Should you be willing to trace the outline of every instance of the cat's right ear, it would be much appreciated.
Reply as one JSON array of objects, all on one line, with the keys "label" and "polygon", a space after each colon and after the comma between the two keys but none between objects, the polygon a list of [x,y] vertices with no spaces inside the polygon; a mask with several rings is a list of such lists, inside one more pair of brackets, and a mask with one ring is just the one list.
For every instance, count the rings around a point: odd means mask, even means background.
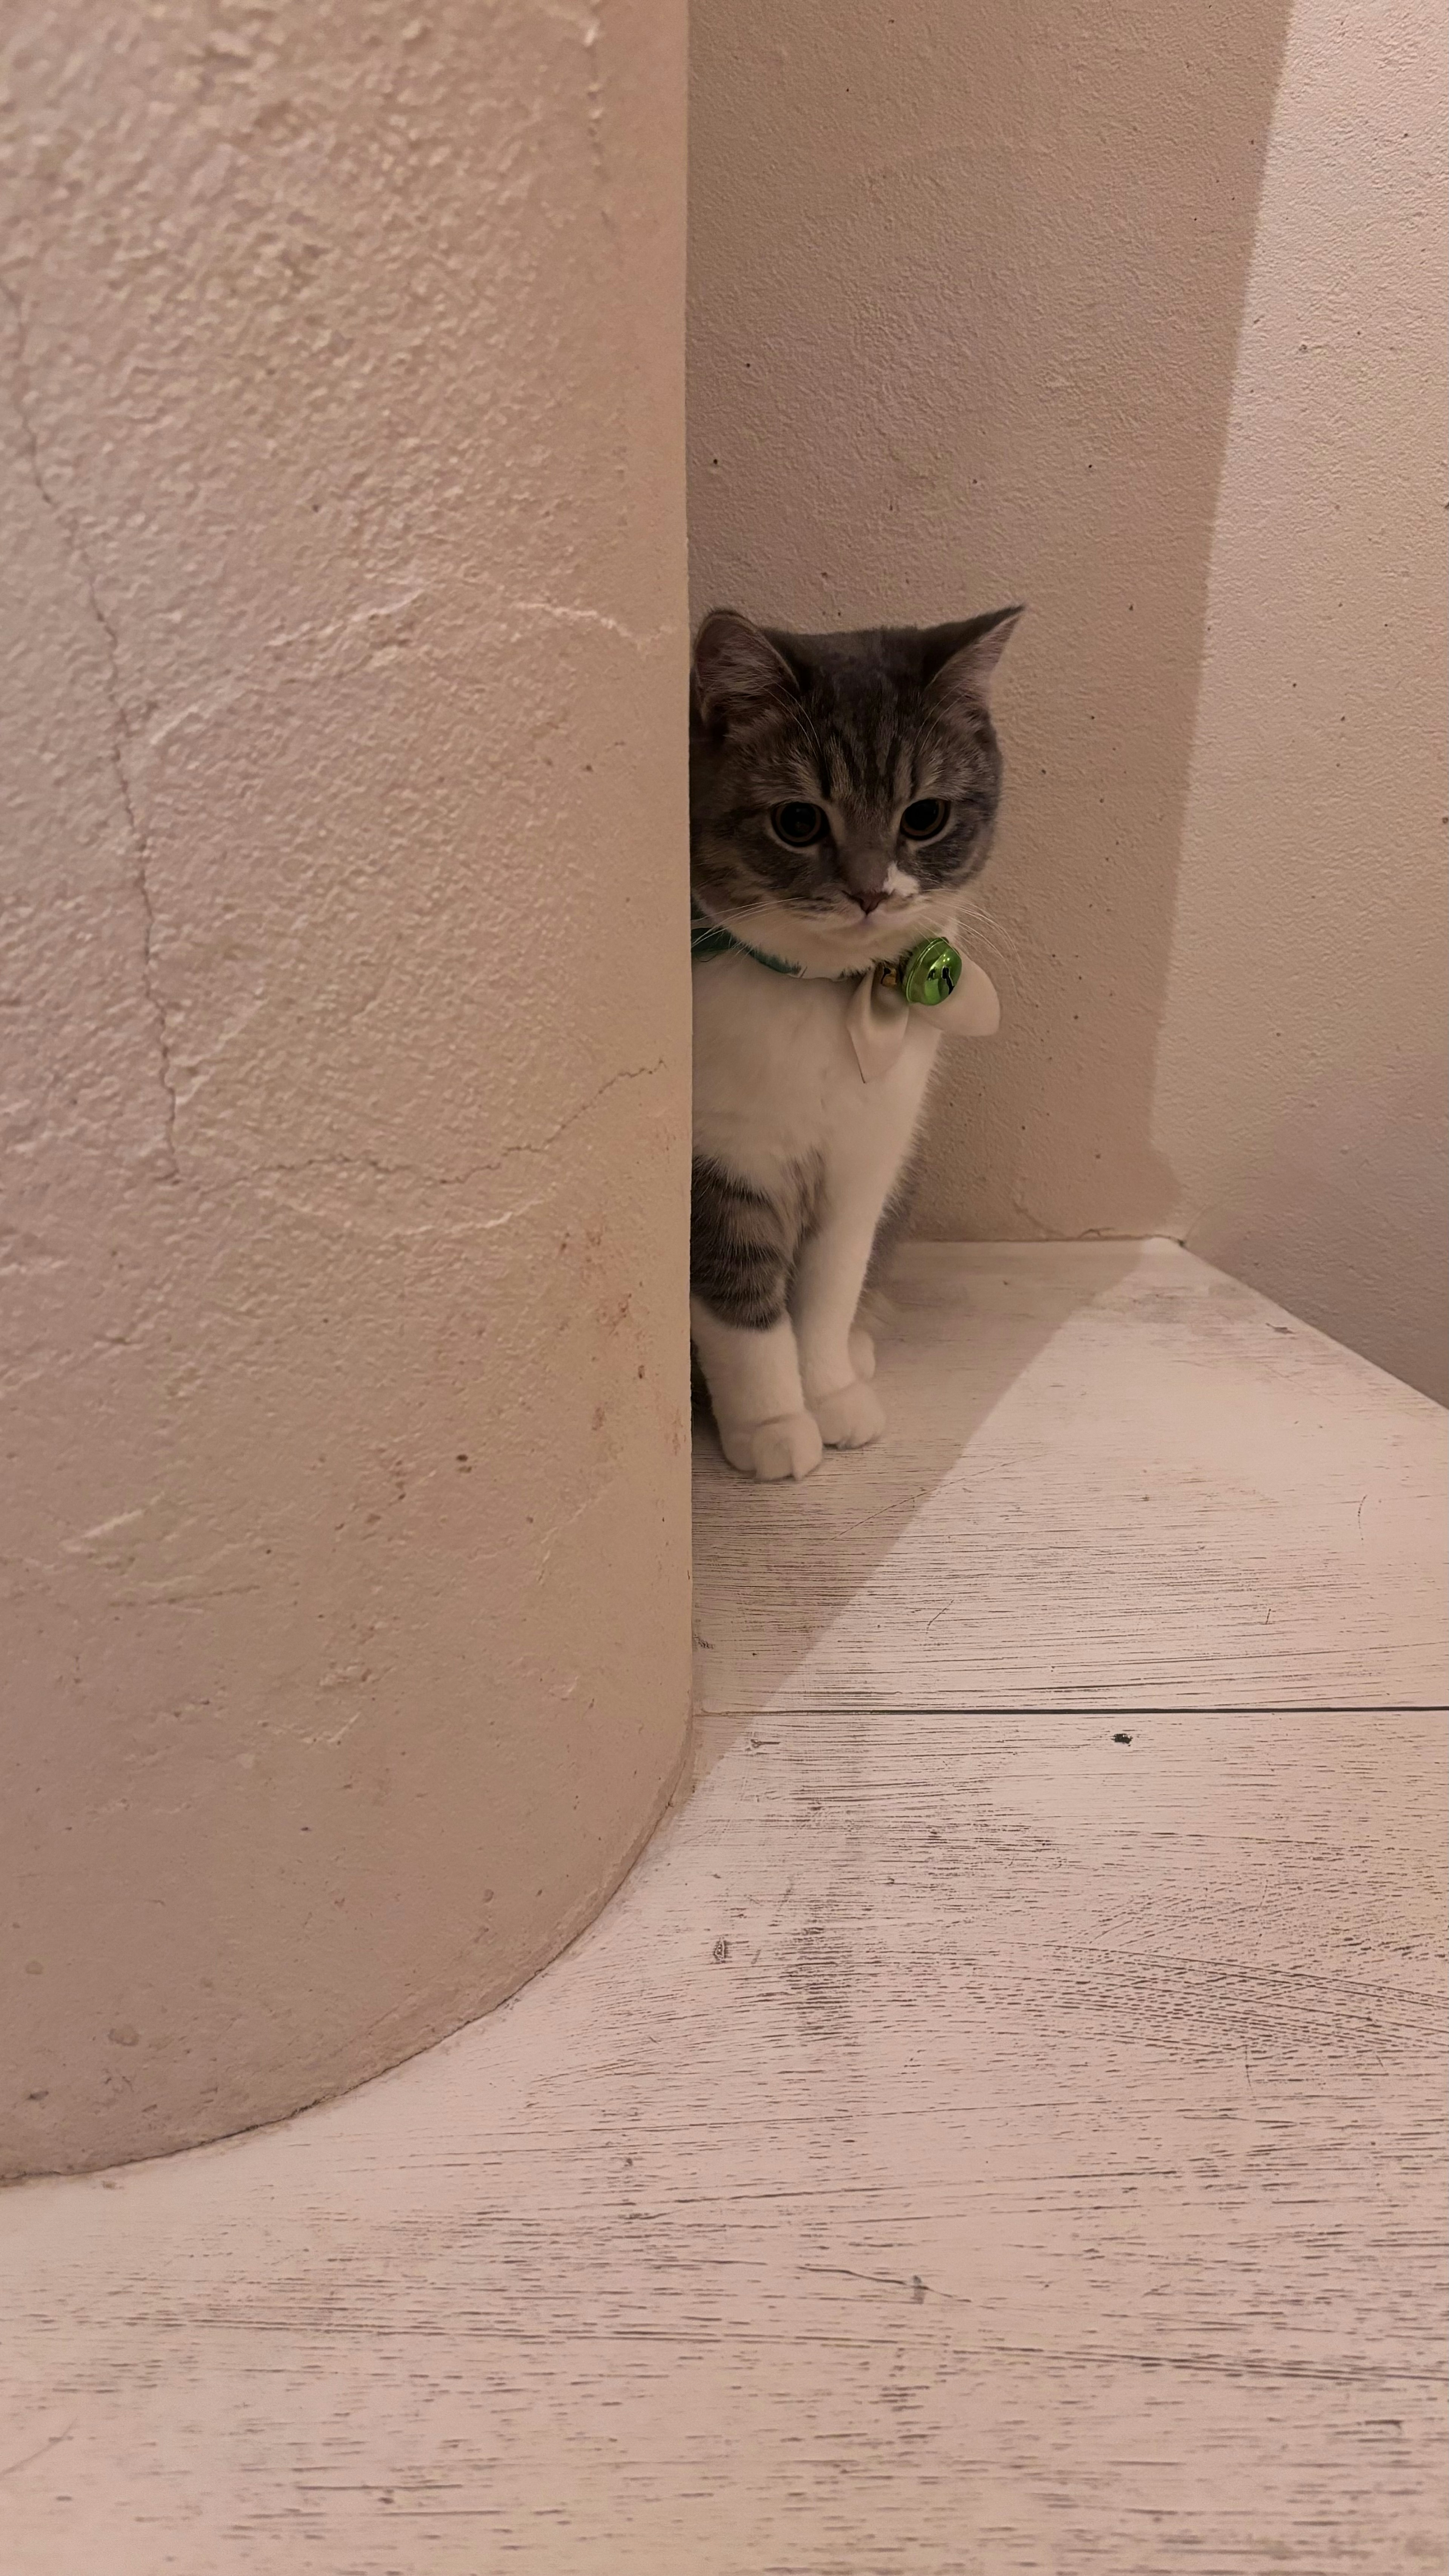
[{"label": "cat's right ear", "polygon": [[796,680],[787,662],[765,633],[736,611],[718,608],[705,617],[695,641],[692,669],[692,695],[699,718],[710,730],[723,730],[733,721],[747,721],[797,694]]},{"label": "cat's right ear", "polygon": [[939,699],[959,698],[981,706],[987,703],[996,666],[1025,609],[1018,603],[959,623],[928,629],[923,636],[924,675]]}]

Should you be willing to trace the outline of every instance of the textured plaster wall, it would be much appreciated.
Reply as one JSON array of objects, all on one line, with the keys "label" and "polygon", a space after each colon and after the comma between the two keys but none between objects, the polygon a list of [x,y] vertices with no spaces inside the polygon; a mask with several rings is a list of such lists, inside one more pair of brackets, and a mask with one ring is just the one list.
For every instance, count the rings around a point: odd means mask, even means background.
[{"label": "textured plaster wall", "polygon": [[720,599],[806,627],[949,617],[1023,596],[1032,610],[1003,667],[999,696],[1010,761],[1009,812],[984,895],[1007,1018],[991,1049],[951,1051],[934,1108],[917,1212],[922,1231],[983,1237],[1174,1232],[1418,1383],[1444,1391],[1442,968],[1442,33],[1427,0],[1203,10],[1184,0],[1032,0],[1025,6],[813,0],[784,15],[768,0],[694,0],[691,139],[691,543],[695,611]]},{"label": "textured plaster wall", "polygon": [[558,10],[326,0],[312,8],[49,0],[8,15],[0,152],[0,692],[4,701],[3,1798],[5,2158],[12,2170],[94,2164],[174,2146],[278,2114],[390,2064],[506,1993],[572,1934],[618,1878],[670,1789],[687,1711],[686,992],[683,843],[683,10],[651,0]]},{"label": "textured plaster wall", "polygon": [[1209,569],[1206,633],[1152,1112],[1153,1138],[1179,1181],[1180,1225],[1197,1249],[1442,1400],[1449,1396],[1449,1165],[1445,915],[1445,380],[1442,311],[1449,187],[1443,114],[1444,14],[1418,0],[1356,12],[1299,0],[1271,134]]}]

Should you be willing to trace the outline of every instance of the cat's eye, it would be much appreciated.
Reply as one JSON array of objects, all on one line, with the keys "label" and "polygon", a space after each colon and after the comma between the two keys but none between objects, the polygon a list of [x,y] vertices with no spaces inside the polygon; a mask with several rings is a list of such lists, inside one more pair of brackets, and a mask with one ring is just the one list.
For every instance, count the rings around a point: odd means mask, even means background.
[{"label": "cat's eye", "polygon": [[770,820],[776,837],[789,848],[804,849],[825,838],[829,831],[828,817],[819,805],[801,800],[783,803],[772,810]]},{"label": "cat's eye", "polygon": [[948,801],[938,798],[923,798],[908,805],[901,816],[900,829],[905,838],[915,842],[927,842],[940,836],[949,821],[951,809]]}]

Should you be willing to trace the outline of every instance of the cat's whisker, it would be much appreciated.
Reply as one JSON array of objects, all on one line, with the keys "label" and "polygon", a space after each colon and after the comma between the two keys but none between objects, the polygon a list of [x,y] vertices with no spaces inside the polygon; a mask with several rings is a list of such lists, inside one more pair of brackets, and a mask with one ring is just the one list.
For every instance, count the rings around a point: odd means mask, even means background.
[{"label": "cat's whisker", "polygon": [[1012,937],[1005,925],[976,897],[968,893],[962,900],[960,909],[974,923],[979,923],[1004,938]]},{"label": "cat's whisker", "polygon": [[1014,968],[1016,961],[1007,948],[994,940],[987,924],[958,925],[956,939],[969,953],[976,954],[994,966]]},{"label": "cat's whisker", "polygon": [[976,942],[989,955],[994,951],[999,960],[1019,971],[1021,966],[1020,944],[1004,925],[979,906],[968,899],[961,909],[960,924],[967,943]]},{"label": "cat's whisker", "polygon": [[715,916],[720,926],[734,935],[744,937],[751,931],[764,908],[759,902],[722,911]]}]

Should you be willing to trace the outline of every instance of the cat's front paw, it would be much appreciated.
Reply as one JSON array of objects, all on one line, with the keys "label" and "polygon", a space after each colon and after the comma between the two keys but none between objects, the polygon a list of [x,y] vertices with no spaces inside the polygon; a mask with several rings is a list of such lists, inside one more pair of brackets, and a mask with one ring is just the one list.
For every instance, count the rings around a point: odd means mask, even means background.
[{"label": "cat's front paw", "polygon": [[822,1440],[830,1447],[854,1448],[870,1444],[884,1432],[886,1418],[881,1403],[869,1385],[856,1381],[841,1390],[815,1400],[813,1410]]},{"label": "cat's front paw", "polygon": [[821,1432],[811,1415],[803,1412],[752,1426],[720,1430],[723,1452],[730,1465],[763,1481],[798,1480],[810,1474],[819,1464],[823,1453]]}]

